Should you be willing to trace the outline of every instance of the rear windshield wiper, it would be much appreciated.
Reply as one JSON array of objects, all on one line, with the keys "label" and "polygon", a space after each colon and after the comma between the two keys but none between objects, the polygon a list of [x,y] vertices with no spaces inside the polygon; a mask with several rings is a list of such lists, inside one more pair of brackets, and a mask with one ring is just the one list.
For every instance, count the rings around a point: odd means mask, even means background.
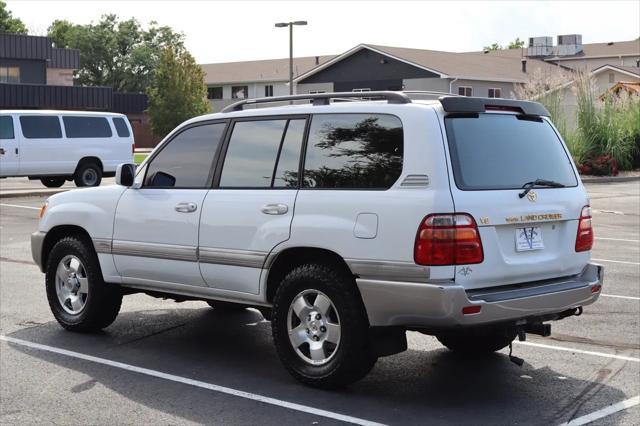
[{"label": "rear windshield wiper", "polygon": [[533,187],[538,186],[550,187],[559,188],[563,188],[567,186],[556,181],[541,179],[537,179],[526,183],[521,187],[524,188],[524,192],[519,193],[519,197],[522,198],[526,196]]}]

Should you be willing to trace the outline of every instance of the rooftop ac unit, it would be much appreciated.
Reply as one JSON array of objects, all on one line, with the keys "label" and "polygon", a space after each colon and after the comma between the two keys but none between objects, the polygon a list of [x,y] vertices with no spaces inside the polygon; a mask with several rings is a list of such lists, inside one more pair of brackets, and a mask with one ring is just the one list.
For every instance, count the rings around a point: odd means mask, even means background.
[{"label": "rooftop ac unit", "polygon": [[544,37],[533,37],[529,38],[529,43],[527,51],[527,56],[532,57],[545,56],[549,56],[553,54],[553,37],[542,36]]},{"label": "rooftop ac unit", "polygon": [[582,38],[580,34],[570,34],[568,35],[558,35],[557,40],[558,41],[557,52],[556,52],[558,56],[564,56],[575,55],[583,51],[582,44]]}]

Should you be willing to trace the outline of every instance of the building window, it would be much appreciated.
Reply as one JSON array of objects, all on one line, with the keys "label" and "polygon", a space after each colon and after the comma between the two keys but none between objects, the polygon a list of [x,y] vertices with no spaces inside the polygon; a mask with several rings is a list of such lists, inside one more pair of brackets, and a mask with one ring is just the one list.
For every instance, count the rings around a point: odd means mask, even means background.
[{"label": "building window", "polygon": [[461,86],[459,87],[458,88],[458,94],[462,96],[466,96],[469,97],[473,96],[473,88],[468,86]]},{"label": "building window", "polygon": [[326,93],[326,91],[324,90],[311,90],[310,89],[309,94],[319,94]]},{"label": "building window", "polygon": [[[491,98],[501,98],[501,88],[489,88],[488,91],[488,97]],[[470,96],[472,95],[467,95]]]},{"label": "building window", "polygon": [[0,83],[20,83],[20,67],[0,67]]},{"label": "building window", "polygon": [[223,97],[223,91],[222,87],[208,87],[207,92],[207,98],[210,99],[222,99]]},{"label": "building window", "polygon": [[613,73],[609,73],[608,75],[609,83],[613,84],[614,82],[615,84],[615,74]]},{"label": "building window", "polygon": [[273,85],[265,85],[265,97],[272,97],[273,95]]},{"label": "building window", "polygon": [[232,86],[232,98],[235,99],[247,99],[248,97],[248,86]]}]

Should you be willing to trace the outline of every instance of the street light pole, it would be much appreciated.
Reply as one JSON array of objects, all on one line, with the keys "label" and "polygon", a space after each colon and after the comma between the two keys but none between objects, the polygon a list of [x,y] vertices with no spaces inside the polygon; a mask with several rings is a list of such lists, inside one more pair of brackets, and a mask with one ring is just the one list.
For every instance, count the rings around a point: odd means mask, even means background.
[{"label": "street light pole", "polygon": [[289,22],[276,23],[274,27],[280,28],[285,27],[289,27],[289,94],[293,96],[293,25],[307,25],[307,21],[293,21]]}]

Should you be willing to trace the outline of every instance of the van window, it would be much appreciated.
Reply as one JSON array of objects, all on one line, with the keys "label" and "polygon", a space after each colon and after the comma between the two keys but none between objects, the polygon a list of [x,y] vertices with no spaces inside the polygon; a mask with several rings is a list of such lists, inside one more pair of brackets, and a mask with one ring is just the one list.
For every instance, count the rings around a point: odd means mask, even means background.
[{"label": "van window", "polygon": [[577,182],[570,159],[557,135],[549,123],[542,119],[525,117],[508,114],[477,114],[469,116],[444,118],[456,185],[463,190],[479,190],[520,189],[526,183],[539,179],[552,180],[567,186],[576,186]]},{"label": "van window", "polygon": [[63,120],[65,128],[66,137],[71,138],[108,138],[112,136],[112,132],[106,117],[96,117],[80,116],[76,117],[72,116],[63,116]]},{"label": "van window", "polygon": [[62,133],[59,118],[56,116],[27,115],[20,117],[20,122],[23,134],[25,138],[34,139],[47,139],[62,138]]},{"label": "van window", "polygon": [[210,175],[218,147],[225,128],[226,123],[216,123],[191,127],[179,133],[170,141],[161,150],[151,161],[148,167],[144,183],[144,187],[167,188],[207,188]]},{"label": "van window", "polygon": [[272,179],[280,146],[287,122],[284,118],[279,120],[268,120],[236,122],[230,139],[221,176],[220,187],[229,188],[269,188],[272,184]]},{"label": "van window", "polygon": [[0,139],[14,139],[14,132],[13,121],[11,116],[0,116]]},{"label": "van window", "polygon": [[130,134],[129,129],[124,119],[120,117],[114,117],[113,120],[114,125],[116,129],[116,131],[119,137],[124,137],[122,138],[130,137]]},{"label": "van window", "polygon": [[401,121],[396,116],[381,114],[321,114],[313,116],[310,128],[304,170],[303,185],[307,188],[374,189],[389,189],[402,173],[403,156],[403,130]]}]

